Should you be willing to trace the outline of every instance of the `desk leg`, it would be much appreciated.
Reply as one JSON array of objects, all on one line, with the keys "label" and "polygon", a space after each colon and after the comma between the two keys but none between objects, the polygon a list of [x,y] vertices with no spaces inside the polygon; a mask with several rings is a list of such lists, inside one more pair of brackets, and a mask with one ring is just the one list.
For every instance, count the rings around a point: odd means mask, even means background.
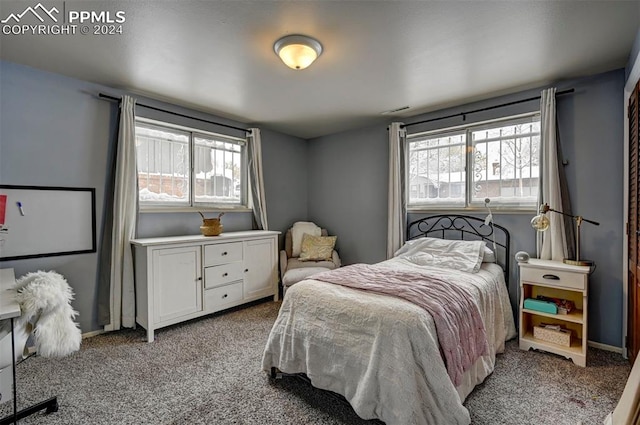
[{"label": "desk leg", "polygon": [[53,397],[42,402],[38,403],[20,411],[15,413],[15,416],[8,416],[0,420],[0,425],[8,425],[12,423],[16,424],[18,420],[22,419],[35,413],[41,410],[46,409],[46,413],[50,413],[57,412],[59,407],[57,400],[57,397]]},{"label": "desk leg", "polygon": [[12,373],[13,395],[13,421],[16,425],[18,420],[17,413],[17,382],[16,373],[17,371],[15,353],[15,347],[14,320],[13,316],[10,320],[11,330],[11,343],[12,351],[11,349],[12,363]]}]

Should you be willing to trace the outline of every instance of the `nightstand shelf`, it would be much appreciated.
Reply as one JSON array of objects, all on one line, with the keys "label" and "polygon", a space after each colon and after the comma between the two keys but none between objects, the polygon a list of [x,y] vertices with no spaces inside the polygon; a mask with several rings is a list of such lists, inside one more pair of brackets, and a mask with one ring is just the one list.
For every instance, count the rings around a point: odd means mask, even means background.
[{"label": "nightstand shelf", "polygon": [[[534,337],[532,332],[526,332],[524,336],[520,340],[526,340],[528,343],[536,345],[545,346],[540,350],[547,351],[551,350],[545,350],[544,348],[551,347],[555,350],[554,353],[564,355],[565,352],[571,355],[581,355],[582,349],[582,345],[581,340],[576,339],[572,339],[571,344],[569,347],[558,344],[551,342],[541,340]],[[561,353],[556,352],[560,351]]]},{"label": "nightstand shelf", "polygon": [[[524,350],[535,349],[554,353],[570,359],[579,366],[586,366],[587,344],[587,312],[589,267],[568,265],[558,261],[532,259],[525,263],[519,263],[520,271],[520,288],[521,292],[519,312],[520,320],[520,330],[519,347]],[[524,300],[528,298],[535,298],[539,296],[564,299],[572,301],[575,305],[575,309],[568,314],[552,314],[524,308]],[[534,337],[533,333],[534,327],[545,324],[559,325],[564,329],[572,331],[569,346],[563,345]]]},{"label": "nightstand shelf", "polygon": [[583,310],[575,310],[568,314],[554,314],[546,313],[538,311],[526,309],[523,308],[523,313],[533,314],[552,318],[556,319],[560,319],[564,321],[582,324],[583,322]]}]

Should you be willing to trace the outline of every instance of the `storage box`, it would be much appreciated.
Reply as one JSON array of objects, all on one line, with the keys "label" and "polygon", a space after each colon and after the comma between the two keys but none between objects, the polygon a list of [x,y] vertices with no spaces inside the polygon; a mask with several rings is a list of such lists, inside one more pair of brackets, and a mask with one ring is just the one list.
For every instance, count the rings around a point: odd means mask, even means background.
[{"label": "storage box", "polygon": [[558,310],[557,305],[553,302],[530,298],[524,299],[524,308],[527,309],[552,314],[557,314]]},{"label": "storage box", "polygon": [[551,342],[556,344],[569,347],[571,344],[571,331],[564,329],[557,330],[545,328],[540,326],[534,326],[533,332],[534,338],[542,340],[547,342]]}]

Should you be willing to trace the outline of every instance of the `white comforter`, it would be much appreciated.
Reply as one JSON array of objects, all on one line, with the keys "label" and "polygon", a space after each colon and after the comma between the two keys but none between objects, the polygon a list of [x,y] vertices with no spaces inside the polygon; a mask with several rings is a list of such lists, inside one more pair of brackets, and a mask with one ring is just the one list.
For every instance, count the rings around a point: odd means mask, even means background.
[{"label": "white comforter", "polygon": [[[452,279],[470,291],[481,312],[489,341],[489,354],[479,359],[464,375],[462,384],[455,388],[450,379],[440,353],[433,319],[425,310],[407,301],[394,297],[369,293],[311,279],[300,282],[288,289],[277,319],[270,334],[264,353],[262,367],[268,372],[273,366],[286,373],[305,373],[315,387],[332,391],[345,396],[360,417],[367,419],[380,419],[389,425],[402,424],[470,424],[469,413],[462,403],[475,386],[483,381],[494,370],[495,354],[503,351],[505,341],[515,336],[516,332],[502,270],[498,265],[484,263],[478,273],[463,273],[449,269],[430,267],[429,271],[439,278]],[[379,264],[392,268],[425,269],[401,258],[396,258]]]}]

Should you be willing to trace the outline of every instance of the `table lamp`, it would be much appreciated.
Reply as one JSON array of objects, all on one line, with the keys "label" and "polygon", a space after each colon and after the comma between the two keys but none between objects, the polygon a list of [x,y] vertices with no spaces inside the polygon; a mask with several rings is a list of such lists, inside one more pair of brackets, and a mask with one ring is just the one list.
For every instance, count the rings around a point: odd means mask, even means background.
[{"label": "table lamp", "polygon": [[549,211],[573,218],[576,223],[576,256],[575,260],[566,258],[562,260],[565,264],[583,266],[590,266],[593,270],[594,262],[590,260],[580,260],[580,230],[582,222],[587,222],[595,225],[599,225],[599,223],[591,220],[586,219],[578,215],[576,216],[552,209],[546,203],[540,206],[539,213],[531,221],[531,225],[535,230],[543,232],[547,230],[550,225],[550,221],[546,214]]}]

